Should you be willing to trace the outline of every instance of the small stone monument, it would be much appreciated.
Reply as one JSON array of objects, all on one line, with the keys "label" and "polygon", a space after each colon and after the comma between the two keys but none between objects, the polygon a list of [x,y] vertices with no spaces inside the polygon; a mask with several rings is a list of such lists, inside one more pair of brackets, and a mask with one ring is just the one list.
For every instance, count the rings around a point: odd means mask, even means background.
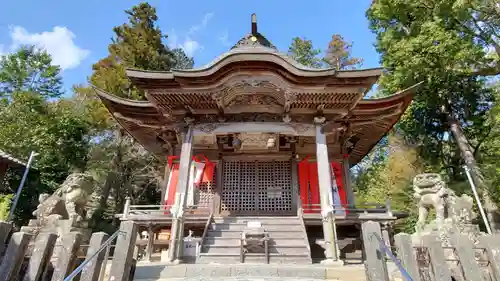
[{"label": "small stone monument", "polygon": [[51,195],[43,193],[39,197],[39,204],[37,208],[33,213],[36,218],[29,221],[29,225],[21,227],[21,231],[33,234],[34,238],[40,233],[45,232],[57,233],[60,238],[70,232],[78,232],[83,235],[84,241],[90,238],[91,231],[86,220],[86,216],[85,207],[93,191],[94,181],[92,177],[78,170],[74,170],[66,179],[56,191]]}]

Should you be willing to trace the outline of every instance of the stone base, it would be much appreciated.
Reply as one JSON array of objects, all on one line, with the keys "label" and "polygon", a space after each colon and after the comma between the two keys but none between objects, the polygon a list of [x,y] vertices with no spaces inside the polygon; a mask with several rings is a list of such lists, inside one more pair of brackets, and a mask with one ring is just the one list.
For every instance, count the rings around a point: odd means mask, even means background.
[{"label": "stone base", "polygon": [[344,261],[340,260],[329,259],[325,259],[320,262],[321,265],[336,266],[343,266],[345,265]]}]

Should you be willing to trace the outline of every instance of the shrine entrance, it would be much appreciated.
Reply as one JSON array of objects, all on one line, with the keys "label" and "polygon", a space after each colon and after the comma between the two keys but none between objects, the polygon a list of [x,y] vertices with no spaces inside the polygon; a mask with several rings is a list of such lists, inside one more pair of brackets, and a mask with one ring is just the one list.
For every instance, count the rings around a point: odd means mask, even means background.
[{"label": "shrine entrance", "polygon": [[223,163],[223,178],[221,200],[221,212],[226,214],[261,215],[294,215],[295,206],[293,206],[292,201],[293,191],[291,161],[287,160],[279,161],[275,160],[269,161],[257,161],[225,160]]}]

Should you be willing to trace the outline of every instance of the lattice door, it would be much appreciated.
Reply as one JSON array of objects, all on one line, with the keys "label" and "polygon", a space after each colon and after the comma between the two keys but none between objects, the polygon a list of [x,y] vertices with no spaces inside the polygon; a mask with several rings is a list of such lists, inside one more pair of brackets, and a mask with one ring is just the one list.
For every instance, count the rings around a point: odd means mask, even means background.
[{"label": "lattice door", "polygon": [[221,207],[222,211],[226,211],[240,213],[258,213],[262,214],[271,213],[287,213],[292,211],[292,193],[291,170],[291,161],[224,161],[223,170],[224,177],[222,186]]}]

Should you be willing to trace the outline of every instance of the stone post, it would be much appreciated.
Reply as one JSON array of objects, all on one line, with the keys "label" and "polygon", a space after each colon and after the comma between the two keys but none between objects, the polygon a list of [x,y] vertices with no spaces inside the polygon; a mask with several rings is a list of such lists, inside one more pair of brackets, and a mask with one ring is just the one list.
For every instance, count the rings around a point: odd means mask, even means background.
[{"label": "stone post", "polygon": [[174,209],[170,243],[169,248],[169,258],[170,262],[179,263],[182,258],[181,254],[183,246],[184,226],[183,213],[185,209],[187,201],[187,193],[192,155],[192,150],[193,130],[192,119],[185,119],[188,126],[187,131],[184,135],[181,151],[179,167],[178,182],[176,187],[175,204],[173,208]]},{"label": "stone post", "polygon": [[130,276],[131,271],[134,263],[133,258],[138,229],[136,224],[132,221],[123,221],[120,226],[121,233],[117,239],[112,262],[109,278],[110,281],[128,281]]},{"label": "stone post", "polygon": [[392,246],[391,243],[391,227],[389,222],[383,222],[381,226],[382,236],[381,236],[386,246],[387,246],[390,250]]},{"label": "stone post", "polygon": [[441,241],[438,236],[434,234],[429,234],[431,235],[426,235],[422,236],[422,242],[424,247],[427,247],[433,272],[434,280],[437,281],[447,281],[451,280],[451,272],[447,264],[446,259],[443,248],[442,249]]},{"label": "stone post", "polygon": [[12,235],[8,246],[1,264],[0,265],[0,280],[17,280],[19,272],[30,241],[32,237],[32,235],[22,232],[17,232]]},{"label": "stone post", "polygon": [[[104,249],[87,264],[83,269],[81,275],[80,281],[99,281],[100,273],[102,269],[102,265],[107,263],[104,261],[106,254],[107,249]],[[107,233],[102,232],[98,232],[92,234],[89,244],[89,247],[87,251],[86,260],[89,260],[100,248],[109,237]]]},{"label": "stone post", "polygon": [[57,238],[57,234],[53,233],[40,233],[37,237],[34,246],[31,257],[29,261],[27,270],[23,279],[23,281],[38,281],[42,275],[46,268],[49,262],[53,252]]},{"label": "stone post", "polygon": [[0,255],[4,252],[6,243],[10,233],[12,229],[12,223],[3,221],[0,221]]},{"label": "stone post", "polygon": [[385,259],[386,255],[382,252],[380,244],[377,238],[381,238],[382,236],[381,228],[379,222],[367,221],[362,224],[363,246],[366,259],[365,264],[366,266],[367,280],[376,281],[389,281],[387,266]]},{"label": "stone post", "polygon": [[323,129],[323,125],[325,121],[325,117],[314,117],[316,136],[316,157],[318,169],[318,178],[320,198],[322,218],[323,218],[324,246],[325,250],[325,260],[321,263],[330,263],[338,261],[338,255],[335,238],[334,214],[332,212],[332,178],[327,146],[326,137]]},{"label": "stone post", "polygon": [[411,235],[404,233],[400,233],[395,235],[394,239],[395,241],[395,245],[397,249],[397,255],[401,262],[403,266],[407,271],[413,281],[421,281],[418,264],[417,263],[417,259],[412,243]]},{"label": "stone post", "polygon": [[147,245],[145,251],[145,257],[144,259],[149,262],[151,261],[152,254],[154,249],[154,244],[155,234],[153,230],[153,227],[150,223],[148,226],[148,238]]},{"label": "stone post", "polygon": [[481,276],[480,268],[478,264],[475,259],[475,248],[474,244],[467,236],[455,233],[450,236],[452,246],[454,247],[461,265],[465,280],[476,280],[478,281],[483,280]]},{"label": "stone post", "polygon": [[61,237],[61,243],[56,252],[57,260],[55,264],[54,269],[53,275],[51,281],[63,281],[65,277],[71,273],[74,267],[76,260],[76,254],[80,246],[82,238],[82,234],[77,232],[71,232]]},{"label": "stone post", "polygon": [[486,235],[479,238],[481,244],[486,250],[490,265],[492,274],[496,279],[496,280],[500,280],[500,242],[499,244],[500,238],[500,234],[493,235]]}]

